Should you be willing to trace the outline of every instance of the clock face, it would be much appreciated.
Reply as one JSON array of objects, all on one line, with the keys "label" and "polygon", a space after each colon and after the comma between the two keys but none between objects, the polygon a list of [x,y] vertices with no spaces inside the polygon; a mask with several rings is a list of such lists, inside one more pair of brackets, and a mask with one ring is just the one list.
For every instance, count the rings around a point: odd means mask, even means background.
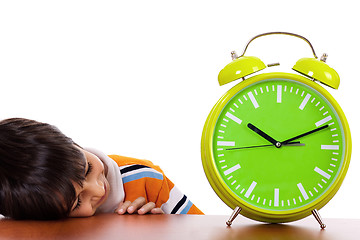
[{"label": "clock face", "polygon": [[[343,127],[339,117],[334,108],[326,98],[313,88],[300,82],[288,79],[279,79],[275,78],[256,82],[237,92],[225,105],[218,116],[215,125],[211,145],[214,164],[216,170],[224,183],[235,195],[238,201],[262,209],[273,211],[288,211],[304,207],[322,197],[332,185],[337,178],[342,168],[345,152],[345,139]],[[277,141],[282,146],[275,146]]]}]

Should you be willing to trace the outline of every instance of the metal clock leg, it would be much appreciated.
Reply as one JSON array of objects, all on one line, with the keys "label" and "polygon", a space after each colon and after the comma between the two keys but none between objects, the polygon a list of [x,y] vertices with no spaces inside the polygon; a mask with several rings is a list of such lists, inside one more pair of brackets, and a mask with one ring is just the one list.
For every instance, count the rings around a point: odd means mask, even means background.
[{"label": "metal clock leg", "polygon": [[313,215],[320,225],[321,229],[325,229],[326,227],[326,226],[322,220],[322,219],[318,211],[316,210],[318,209],[315,209],[311,211]]},{"label": "metal clock leg", "polygon": [[230,217],[228,221],[226,222],[227,226],[231,226],[231,225],[233,221],[239,214],[242,209],[241,208],[241,207],[236,206],[236,207]]}]

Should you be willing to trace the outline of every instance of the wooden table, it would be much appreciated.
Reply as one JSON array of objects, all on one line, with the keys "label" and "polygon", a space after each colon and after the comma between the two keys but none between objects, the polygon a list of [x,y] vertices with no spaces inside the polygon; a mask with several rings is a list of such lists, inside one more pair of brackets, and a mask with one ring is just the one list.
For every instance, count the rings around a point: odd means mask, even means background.
[{"label": "wooden table", "polygon": [[103,240],[116,239],[165,239],[198,240],[202,239],[227,240],[240,239],[244,240],[267,239],[274,239],[278,240],[293,239],[311,240],[316,239],[326,240],[331,239],[339,239],[343,240],[352,239],[360,239],[360,219],[323,219],[328,227],[322,231],[313,216],[296,222],[284,224],[266,224],[252,221],[240,216],[234,221],[232,227],[227,227],[225,223],[229,216],[211,215],[206,216],[190,215],[125,215],[121,216],[114,214],[104,214],[88,218],[70,219],[59,221],[16,221],[4,219],[0,220],[0,239],[81,239],[94,240],[99,239]]}]

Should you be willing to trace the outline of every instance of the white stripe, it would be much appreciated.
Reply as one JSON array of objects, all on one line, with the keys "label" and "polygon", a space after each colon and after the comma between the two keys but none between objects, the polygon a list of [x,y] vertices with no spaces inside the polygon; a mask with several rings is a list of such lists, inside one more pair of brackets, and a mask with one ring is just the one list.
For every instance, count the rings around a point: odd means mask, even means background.
[{"label": "white stripe", "polygon": [[217,141],[217,145],[220,146],[235,146],[235,142],[233,141]]},{"label": "white stripe", "polygon": [[274,205],[275,207],[279,206],[279,190],[280,189],[276,188],[274,190]]},{"label": "white stripe", "polygon": [[319,121],[315,123],[316,127],[318,127],[323,124],[333,119],[332,118],[331,116],[327,116],[326,118],[322,119]]},{"label": "white stripe", "polygon": [[326,150],[339,150],[339,145],[321,145],[321,149]]},{"label": "white stripe", "polygon": [[317,167],[315,167],[314,171],[318,173],[324,177],[328,179],[330,179],[331,175],[330,175],[324,171]]},{"label": "white stripe", "polygon": [[225,171],[224,172],[225,175],[228,175],[237,170],[241,168],[239,164],[238,164],[234,166]]},{"label": "white stripe", "polygon": [[[171,212],[179,201],[183,198],[184,195],[175,185],[171,190],[170,192],[168,201],[166,203],[162,204],[161,208],[164,212],[166,214],[170,214]],[[183,209],[183,206],[182,208],[179,209]]]},{"label": "white stripe", "polygon": [[277,85],[277,103],[281,103],[282,101],[282,85]]},{"label": "white stripe", "polygon": [[185,207],[187,207],[189,201],[190,201],[188,197],[185,202],[178,210],[175,214],[178,214],[182,212]]},{"label": "white stripe", "polygon": [[298,184],[297,185],[297,186],[299,189],[305,200],[309,199],[309,198],[302,184],[300,183]]},{"label": "white stripe", "polygon": [[254,189],[257,183],[256,183],[254,180],[245,194],[245,197],[248,198]]},{"label": "white stripe", "polygon": [[239,124],[243,123],[242,122],[242,120],[232,114],[228,112],[224,115],[229,118],[235,122]]},{"label": "white stripe", "polygon": [[249,92],[248,95],[251,101],[255,108],[255,109],[259,107],[259,105],[256,100],[252,92]]},{"label": "white stripe", "polygon": [[307,94],[302,102],[299,107],[299,109],[303,110],[308,102],[311,96],[310,94]]}]

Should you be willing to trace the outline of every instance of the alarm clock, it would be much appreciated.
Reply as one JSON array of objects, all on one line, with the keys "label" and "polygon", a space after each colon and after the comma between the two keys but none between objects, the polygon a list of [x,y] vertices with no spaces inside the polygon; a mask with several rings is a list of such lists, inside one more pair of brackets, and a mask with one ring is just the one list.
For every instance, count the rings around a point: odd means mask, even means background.
[{"label": "alarm clock", "polygon": [[[337,102],[321,84],[334,89],[339,88],[340,78],[336,71],[326,64],[327,54],[318,59],[311,43],[304,37],[293,33],[283,32],[270,32],[255,36],[248,42],[242,54],[238,57],[235,51],[231,53],[233,60],[220,71],[218,78],[220,86],[240,78],[241,81],[222,96],[211,110],[204,125],[201,142],[202,163],[207,178],[213,189],[223,202],[235,211],[227,222],[229,226],[239,213],[253,220],[271,223],[283,223],[297,220],[313,214],[323,229],[325,225],[320,216],[318,210],[328,203],[341,186],[349,165],[351,153],[351,139],[349,126],[342,110]],[[302,39],[310,46],[314,57],[299,59],[293,67],[294,73],[276,72],[258,73],[267,67],[258,57],[244,55],[248,46],[256,38],[275,34],[288,35]]]}]

